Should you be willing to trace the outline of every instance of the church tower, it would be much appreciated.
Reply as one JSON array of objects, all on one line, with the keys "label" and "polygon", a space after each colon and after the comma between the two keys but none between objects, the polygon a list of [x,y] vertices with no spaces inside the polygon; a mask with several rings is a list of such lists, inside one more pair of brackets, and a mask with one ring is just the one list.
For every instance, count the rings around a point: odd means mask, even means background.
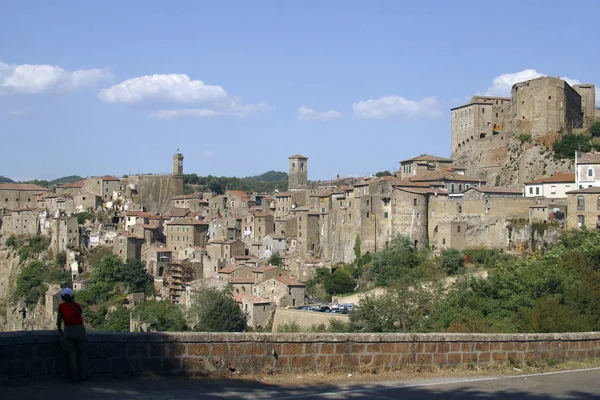
[{"label": "church tower", "polygon": [[178,152],[173,155],[173,175],[176,176],[182,176],[183,174],[183,164],[184,156],[180,153]]},{"label": "church tower", "polygon": [[308,167],[308,158],[298,154],[290,157],[289,158],[288,190],[291,190],[307,186],[308,182],[307,165]]}]

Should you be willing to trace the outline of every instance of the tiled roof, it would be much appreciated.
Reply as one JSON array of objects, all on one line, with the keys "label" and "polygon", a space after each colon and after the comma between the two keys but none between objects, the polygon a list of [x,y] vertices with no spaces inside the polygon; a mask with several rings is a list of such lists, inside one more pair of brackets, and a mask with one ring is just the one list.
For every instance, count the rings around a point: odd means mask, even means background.
[{"label": "tiled roof", "polygon": [[179,217],[184,217],[188,215],[190,211],[188,208],[171,208],[169,213],[170,217],[178,218]]},{"label": "tiled roof", "polygon": [[272,265],[266,265],[268,266],[261,267],[254,270],[253,272],[259,273],[263,273],[280,267]]},{"label": "tiled roof", "polygon": [[120,181],[120,179],[114,176],[103,176],[101,179],[104,181]]},{"label": "tiled roof", "polygon": [[300,286],[304,287],[306,285],[294,278],[287,276],[277,276],[279,277],[274,277],[275,280],[288,286]]},{"label": "tiled roof", "polygon": [[424,154],[420,154],[422,155],[413,158],[401,161],[400,160],[401,163],[413,161],[434,161],[449,162],[453,162],[454,160],[452,159],[444,158],[431,155]]},{"label": "tiled roof", "polygon": [[299,154],[295,154],[295,155],[289,157],[289,159],[308,159],[308,157],[303,156]]},{"label": "tiled roof", "polygon": [[182,218],[166,223],[169,225],[209,225],[209,223],[204,221],[197,220],[188,218]]},{"label": "tiled roof", "polygon": [[477,187],[472,187],[467,190],[474,190],[483,193],[490,193],[511,194],[517,194],[522,195],[523,191],[521,188],[498,187],[484,186],[479,186]]},{"label": "tiled roof", "polygon": [[1,184],[0,185],[0,190],[5,190],[26,191],[46,191],[50,190],[34,184],[20,183],[3,183]]},{"label": "tiled roof", "polygon": [[246,192],[239,190],[228,190],[226,194],[227,195],[234,195],[241,198],[245,200],[251,200],[251,199],[247,194]]},{"label": "tiled roof", "polygon": [[589,153],[579,153],[577,159],[577,163],[580,164],[600,164],[600,152],[591,152]]},{"label": "tiled roof", "polygon": [[57,188],[65,189],[78,188],[82,188],[84,185],[84,181],[77,181],[79,182],[68,183],[57,185]]},{"label": "tiled roof", "polygon": [[600,194],[600,187],[587,187],[589,188],[575,190],[567,192],[567,194],[587,194],[585,193],[592,194]]},{"label": "tiled roof", "polygon": [[444,170],[439,170],[418,174],[407,179],[413,182],[438,181],[452,181],[475,182],[486,182],[480,178],[470,177],[460,174],[448,169],[442,169]]},{"label": "tiled roof", "polygon": [[262,297],[246,294],[237,294],[233,296],[233,298],[237,303],[242,303],[244,299],[245,300],[253,304],[268,304],[272,303],[272,301],[267,299],[261,298]]},{"label": "tiled roof", "polygon": [[554,183],[575,183],[575,173],[567,172],[561,172],[553,175],[547,178],[540,179],[527,182],[524,184],[533,184]]},{"label": "tiled roof", "polygon": [[218,273],[230,274],[231,273],[235,271],[235,270],[240,267],[234,264],[231,264],[227,266],[218,271]]}]

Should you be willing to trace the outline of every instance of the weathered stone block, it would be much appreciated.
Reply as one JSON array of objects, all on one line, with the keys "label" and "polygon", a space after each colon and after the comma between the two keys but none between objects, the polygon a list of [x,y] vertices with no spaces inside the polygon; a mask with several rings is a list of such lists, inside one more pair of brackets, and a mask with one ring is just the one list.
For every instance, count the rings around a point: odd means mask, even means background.
[{"label": "weathered stone block", "polygon": [[127,344],[127,356],[130,357],[148,357],[149,353],[148,345],[144,343],[136,344]]},{"label": "weathered stone block", "polygon": [[285,355],[302,355],[303,353],[303,344],[301,343],[293,343],[289,344],[284,344],[283,346],[283,350],[282,354]]},{"label": "weathered stone block", "polygon": [[[192,344],[188,344],[188,348],[187,349],[188,355],[193,356],[208,356],[210,353],[209,345],[205,344],[191,343]],[[251,345],[247,348],[250,349],[256,346],[260,347],[260,345]]]},{"label": "weathered stone block", "polygon": [[182,362],[184,370],[192,372],[205,372],[206,368],[204,359],[200,358],[192,357],[185,357]]},{"label": "weathered stone block", "polygon": [[168,346],[168,353],[169,357],[178,357],[183,355],[186,354],[187,349],[186,344],[182,343],[169,343]]},{"label": "weathered stone block", "polygon": [[450,365],[455,365],[459,364],[463,362],[463,354],[461,353],[448,353],[447,356],[447,363]]}]

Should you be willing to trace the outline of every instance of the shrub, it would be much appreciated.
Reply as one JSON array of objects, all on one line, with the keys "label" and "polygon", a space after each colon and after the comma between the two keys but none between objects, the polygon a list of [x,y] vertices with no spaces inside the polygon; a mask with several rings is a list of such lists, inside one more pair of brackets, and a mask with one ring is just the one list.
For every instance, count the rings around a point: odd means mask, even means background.
[{"label": "shrub", "polygon": [[463,253],[456,249],[451,248],[442,250],[441,255],[442,269],[449,275],[455,275],[461,271],[464,267],[465,261]]},{"label": "shrub", "polygon": [[533,140],[532,139],[531,135],[525,134],[521,134],[520,136],[519,134],[519,138],[521,142],[521,143],[525,143],[525,142],[529,143]]},{"label": "shrub", "polygon": [[220,292],[213,289],[205,288],[201,288],[194,293],[188,316],[195,322],[193,329],[194,331],[217,332],[243,332],[246,326],[246,317],[228,292]]},{"label": "shrub", "polygon": [[5,244],[7,245],[5,246],[16,248],[17,246],[17,241],[15,236],[14,235],[10,235]]},{"label": "shrub", "polygon": [[142,302],[134,308],[133,314],[134,318],[138,319],[140,323],[144,323],[148,324],[148,330],[153,331],[163,331],[180,332],[186,330],[186,325],[185,320],[180,308],[176,305],[168,302],[160,301]]},{"label": "shrub", "polygon": [[565,134],[561,139],[556,141],[553,146],[554,154],[555,159],[574,159],[575,151],[587,152],[591,151],[592,145],[591,147],[590,139],[588,136],[580,134]]},{"label": "shrub", "polygon": [[600,137],[600,121],[595,121],[589,129],[589,131],[592,137]]}]

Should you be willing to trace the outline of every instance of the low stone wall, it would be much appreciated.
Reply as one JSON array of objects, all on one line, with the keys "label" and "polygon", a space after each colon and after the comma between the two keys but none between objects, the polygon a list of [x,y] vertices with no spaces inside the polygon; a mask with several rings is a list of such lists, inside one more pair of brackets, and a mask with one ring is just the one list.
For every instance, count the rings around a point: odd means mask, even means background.
[{"label": "low stone wall", "polygon": [[[416,364],[447,366],[502,363],[512,360],[519,362],[551,361],[556,362],[600,357],[600,333],[533,334],[303,334],[201,333],[89,333],[87,350],[88,368],[92,374],[114,374],[119,375],[144,373],[167,374],[211,374],[237,372],[241,373],[294,372],[314,370],[333,371],[337,370],[352,371],[364,365],[387,368]],[[56,375],[66,371],[66,359],[60,349],[58,333],[49,331],[0,332],[0,378],[7,379],[22,377]]]}]

